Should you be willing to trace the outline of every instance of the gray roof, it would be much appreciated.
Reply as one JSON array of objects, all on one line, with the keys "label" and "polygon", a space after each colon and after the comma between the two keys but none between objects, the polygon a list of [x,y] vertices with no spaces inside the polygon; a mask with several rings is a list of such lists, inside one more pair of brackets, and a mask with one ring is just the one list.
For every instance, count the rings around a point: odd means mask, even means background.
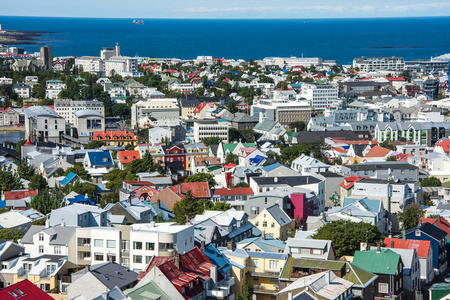
[{"label": "gray roof", "polygon": [[312,176],[282,176],[278,177],[252,177],[252,178],[259,186],[264,185],[277,186],[277,185],[294,187],[297,186],[309,184],[315,184],[321,182],[322,180]]},{"label": "gray roof", "polygon": [[270,207],[266,208],[267,212],[270,213],[277,223],[281,226],[283,226],[287,224],[292,222],[292,220],[279,206],[275,204]]},{"label": "gray roof", "polygon": [[98,117],[100,118],[104,116],[98,111],[90,109],[82,109],[84,110],[79,110],[75,112],[74,111],[74,115],[78,117],[79,118],[94,117]]},{"label": "gray roof", "polygon": [[406,162],[367,162],[363,163],[354,165],[347,165],[343,167],[348,168],[353,171],[360,171],[378,169],[382,169],[386,170],[391,169],[418,169],[418,167],[413,165]]},{"label": "gray roof", "polygon": [[117,286],[121,289],[132,283],[137,281],[138,274],[134,272],[127,268],[115,263],[107,262],[108,263],[97,264],[86,268],[74,274],[91,272],[90,273],[94,276],[103,284],[110,290]]},{"label": "gray roof", "polygon": [[32,106],[28,108],[27,108],[24,110],[26,119],[27,118],[29,118],[37,116],[41,117],[60,118],[61,118],[54,110],[46,106]]},{"label": "gray roof", "polygon": [[72,237],[76,231],[76,227],[61,226],[57,226],[45,228],[45,226],[31,226],[24,236],[20,242],[23,244],[33,244],[33,237],[36,233],[41,232],[48,234],[51,236],[49,244],[52,245],[67,245]]}]

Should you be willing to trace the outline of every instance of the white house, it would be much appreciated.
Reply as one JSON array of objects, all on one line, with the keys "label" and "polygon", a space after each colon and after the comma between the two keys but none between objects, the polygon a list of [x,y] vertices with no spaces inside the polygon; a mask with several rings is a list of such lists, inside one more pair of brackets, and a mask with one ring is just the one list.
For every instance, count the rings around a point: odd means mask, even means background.
[{"label": "white house", "polygon": [[311,156],[308,156],[304,154],[302,154],[302,155],[294,160],[291,164],[291,168],[300,173],[303,175],[311,175],[316,174],[322,172],[327,172],[330,167],[330,166],[318,160]]}]

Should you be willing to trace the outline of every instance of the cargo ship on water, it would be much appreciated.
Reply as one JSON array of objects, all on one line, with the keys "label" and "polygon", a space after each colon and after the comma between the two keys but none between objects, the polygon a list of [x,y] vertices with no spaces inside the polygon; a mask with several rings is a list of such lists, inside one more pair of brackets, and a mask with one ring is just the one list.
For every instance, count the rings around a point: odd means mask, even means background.
[{"label": "cargo ship on water", "polygon": [[144,24],[144,20],[133,20],[133,24],[142,25]]}]

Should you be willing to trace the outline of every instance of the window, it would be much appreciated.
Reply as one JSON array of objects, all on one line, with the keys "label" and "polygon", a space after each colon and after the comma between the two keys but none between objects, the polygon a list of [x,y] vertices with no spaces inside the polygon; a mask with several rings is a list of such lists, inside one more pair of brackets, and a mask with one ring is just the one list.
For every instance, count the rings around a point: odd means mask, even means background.
[{"label": "window", "polygon": [[104,255],[99,253],[97,253],[96,255],[95,253],[94,259],[98,261],[103,261],[104,259]]},{"label": "window", "polygon": [[400,288],[402,288],[402,278],[400,278]]},{"label": "window", "polygon": [[145,257],[146,259],[146,263],[147,265],[150,261],[152,257],[153,256],[147,256]]},{"label": "window", "polygon": [[317,255],[321,255],[322,254],[322,250],[320,249],[312,249],[312,254]]},{"label": "window", "polygon": [[116,241],[114,240],[107,240],[107,248],[116,248]]},{"label": "window", "polygon": [[290,250],[291,253],[299,253],[299,248],[295,247],[291,247]]},{"label": "window", "polygon": [[39,253],[44,253],[44,247],[45,246],[41,245],[39,247]]},{"label": "window", "polygon": [[254,268],[258,268],[259,266],[259,259],[253,259],[253,266]]},{"label": "window", "polygon": [[59,246],[55,246],[54,249],[54,254],[61,254],[61,247]]},{"label": "window", "polygon": [[273,221],[271,224],[272,229],[273,228],[275,228],[275,223]]},{"label": "window", "polygon": [[95,239],[94,242],[94,247],[103,247],[103,239]]},{"label": "window", "polygon": [[146,250],[154,250],[155,248],[155,243],[153,243],[147,242],[146,245]]},{"label": "window", "polygon": [[270,269],[273,270],[278,270],[279,268],[279,262],[276,260],[270,260]]},{"label": "window", "polygon": [[133,255],[133,263],[142,263],[142,256],[140,255]]},{"label": "window", "polygon": [[142,250],[142,242],[133,242],[133,249],[138,250]]},{"label": "window", "polygon": [[267,221],[263,221],[263,227],[267,227]]},{"label": "window", "polygon": [[378,286],[379,292],[380,293],[388,293],[388,287],[389,287],[387,283],[379,283],[379,288]]},{"label": "window", "polygon": [[421,234],[420,230],[416,230],[415,232],[415,236],[420,237],[421,235]]}]

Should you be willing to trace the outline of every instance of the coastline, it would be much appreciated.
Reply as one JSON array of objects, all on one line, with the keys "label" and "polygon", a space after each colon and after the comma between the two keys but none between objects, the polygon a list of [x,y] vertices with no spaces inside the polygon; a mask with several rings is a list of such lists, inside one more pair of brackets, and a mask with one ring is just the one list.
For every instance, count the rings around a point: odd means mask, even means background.
[{"label": "coastline", "polygon": [[52,32],[32,31],[7,30],[0,30],[0,44],[9,45],[35,45],[39,44],[40,40],[39,39],[45,35]]}]

